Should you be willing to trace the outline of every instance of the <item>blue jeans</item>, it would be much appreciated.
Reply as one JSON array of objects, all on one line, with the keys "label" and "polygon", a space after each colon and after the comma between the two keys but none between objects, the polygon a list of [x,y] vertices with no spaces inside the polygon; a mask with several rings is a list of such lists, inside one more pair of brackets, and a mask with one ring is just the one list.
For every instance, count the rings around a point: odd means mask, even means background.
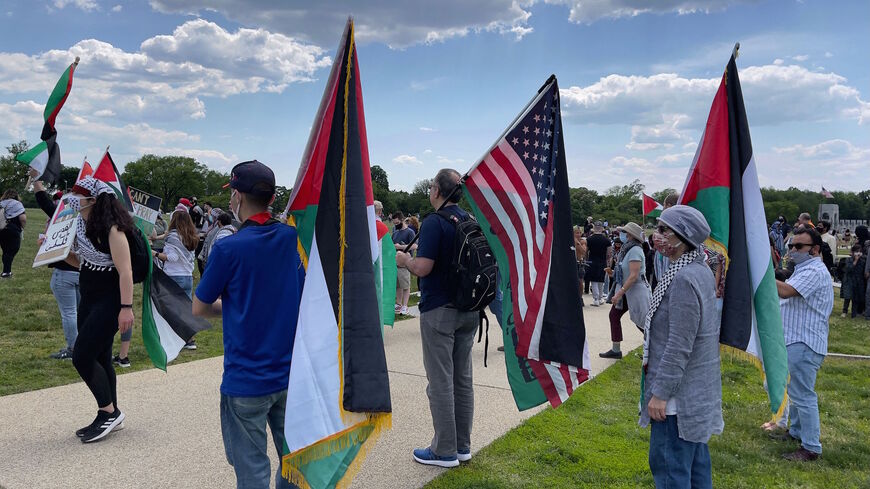
[{"label": "blue jeans", "polygon": [[78,333],[77,324],[77,311],[80,300],[79,277],[79,272],[66,270],[54,269],[50,281],[50,287],[56,300],[61,317],[63,330],[68,349],[73,350]]},{"label": "blue jeans", "polygon": [[[268,423],[280,461],[283,455],[284,435],[284,423],[287,389],[273,394],[257,397],[237,397],[221,394],[220,408],[221,426],[225,451],[228,462],[234,469],[237,479],[237,489],[259,488],[268,488],[271,476],[270,461],[267,452],[267,437],[265,429]],[[282,477],[280,462],[276,474],[276,488],[293,488],[297,487]]]},{"label": "blue jeans", "polygon": [[823,355],[817,353],[805,344],[800,342],[787,345],[787,352],[790,377],[788,388],[788,392],[790,400],[790,435],[801,440],[804,449],[819,454],[823,451],[820,442],[820,424],[818,404],[818,397],[814,389],[817,373],[824,359]]},{"label": "blue jeans", "polygon": [[183,289],[192,301],[193,280],[193,276],[168,276]]},{"label": "blue jeans", "polygon": [[712,489],[712,470],[709,451],[707,443],[698,443],[688,442],[678,437],[677,416],[668,415],[665,421],[650,421],[651,428],[649,458],[649,464],[657,489],[675,489],[679,488],[692,489]]}]

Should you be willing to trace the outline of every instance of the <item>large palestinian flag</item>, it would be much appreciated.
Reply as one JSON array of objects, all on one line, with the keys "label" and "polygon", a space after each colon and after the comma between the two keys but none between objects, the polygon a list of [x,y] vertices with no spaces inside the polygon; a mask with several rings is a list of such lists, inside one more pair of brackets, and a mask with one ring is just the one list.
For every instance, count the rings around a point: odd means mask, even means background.
[{"label": "large palestinian flag", "polygon": [[41,135],[41,142],[29,150],[16,156],[16,160],[28,165],[40,175],[34,179],[50,184],[54,183],[59,176],[62,167],[59,147],[56,142],[57,132],[55,128],[56,117],[63,106],[71,90],[73,79],[73,75],[79,61],[77,56],[75,61],[64,71],[51,93],[44,109],[44,124]]},{"label": "large palestinian flag", "polygon": [[498,262],[503,296],[502,324],[508,377],[518,409],[523,410],[548,401],[554,408],[563,403],[588,376],[589,361],[576,267],[570,203],[557,80],[552,76],[505,133],[464,178],[464,192]]},{"label": "large palestinian flag", "polygon": [[695,207],[703,213],[712,229],[706,245],[726,257],[726,273],[721,324],[720,343],[761,365],[766,376],[771,412],[780,414],[785,405],[788,370],[778,295],[776,288],[765,215],[735,58],[736,50],[729,62],[714,100],[679,202]]},{"label": "large palestinian flag", "polygon": [[352,20],[348,19],[288,205],[287,215],[297,227],[299,250],[306,268],[305,286],[302,294],[290,372],[285,421],[283,476],[303,488],[343,487],[348,485],[376,436],[391,424],[391,400],[382,333],[382,321],[377,292],[376,265],[380,248],[376,227],[360,80]]}]

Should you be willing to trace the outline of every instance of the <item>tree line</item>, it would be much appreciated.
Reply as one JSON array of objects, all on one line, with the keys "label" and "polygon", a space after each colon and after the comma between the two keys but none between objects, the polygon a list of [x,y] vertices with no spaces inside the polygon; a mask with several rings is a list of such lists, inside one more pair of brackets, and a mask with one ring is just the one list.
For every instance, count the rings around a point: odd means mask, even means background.
[{"label": "tree line", "polygon": [[[174,208],[180,198],[196,196],[200,202],[210,201],[215,207],[228,208],[230,189],[222,186],[229,181],[229,174],[211,169],[192,158],[183,156],[159,156],[147,154],[123,166],[122,178],[125,184],[155,195],[163,199],[163,210],[168,211]],[[613,186],[601,193],[584,187],[569,188],[572,222],[576,224],[584,223],[587,217],[612,223],[640,222],[642,209],[641,192],[645,191],[659,202],[663,202],[666,196],[676,190],[669,188],[649,192],[638,179],[628,184]],[[870,189],[859,192],[833,191],[834,199],[826,199],[817,191],[803,190],[792,187],[784,190],[769,188],[762,189],[765,212],[769,222],[782,215],[792,223],[801,212],[808,212],[815,218],[820,203],[838,203],[840,219],[870,220]],[[371,172],[374,198],[383,202],[385,215],[400,211],[407,215],[418,214],[422,216],[432,211],[429,201],[430,179],[422,179],[409,191],[391,189],[387,173],[378,165],[372,165]],[[0,157],[0,192],[11,187],[18,190],[26,207],[37,207],[33,194],[24,191],[28,167],[14,160],[16,155],[29,149],[28,143],[24,140],[7,146],[7,153]],[[59,179],[55,187],[61,190],[69,189],[74,183],[80,167],[64,165]],[[273,210],[283,212],[293,188],[278,185]],[[468,208],[464,198],[459,205]]]}]

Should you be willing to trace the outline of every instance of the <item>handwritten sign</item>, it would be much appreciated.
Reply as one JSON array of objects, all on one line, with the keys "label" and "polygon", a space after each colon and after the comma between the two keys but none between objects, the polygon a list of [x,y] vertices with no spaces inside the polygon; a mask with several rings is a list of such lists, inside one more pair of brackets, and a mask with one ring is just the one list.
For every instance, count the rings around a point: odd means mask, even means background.
[{"label": "handwritten sign", "polygon": [[132,187],[128,187],[134,210],[133,215],[137,225],[146,235],[150,235],[153,229],[154,224],[160,212],[160,207],[162,202],[161,198]]},{"label": "handwritten sign", "polygon": [[75,230],[78,214],[69,205],[69,199],[77,198],[70,195],[65,195],[59,201],[45,234],[45,238],[34,260],[33,268],[64,260],[68,256],[75,237]]}]

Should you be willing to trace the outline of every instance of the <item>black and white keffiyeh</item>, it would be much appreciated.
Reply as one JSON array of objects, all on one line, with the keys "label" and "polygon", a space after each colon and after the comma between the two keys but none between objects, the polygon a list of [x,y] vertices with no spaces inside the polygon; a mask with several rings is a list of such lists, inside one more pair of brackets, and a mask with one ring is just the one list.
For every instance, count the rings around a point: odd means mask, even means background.
[{"label": "black and white keffiyeh", "polygon": [[[114,266],[111,255],[97,250],[86,235],[86,223],[80,213],[76,225],[76,238],[73,250],[79,257],[83,264],[88,264],[91,268],[98,269],[108,269]],[[90,195],[85,195],[95,197],[104,193],[109,193],[114,196],[114,192],[107,184],[89,176],[77,181],[73,190],[79,192],[83,189],[87,191]],[[70,199],[71,207],[77,211],[81,211],[78,199]]]},{"label": "black and white keffiyeh", "polygon": [[644,322],[643,364],[644,366],[648,364],[649,356],[649,332],[651,321],[656,311],[660,305],[667,290],[679,270],[690,263],[694,262],[704,250],[696,249],[682,254],[679,259],[671,262],[662,279],[657,285],[652,295],[650,307]]}]

